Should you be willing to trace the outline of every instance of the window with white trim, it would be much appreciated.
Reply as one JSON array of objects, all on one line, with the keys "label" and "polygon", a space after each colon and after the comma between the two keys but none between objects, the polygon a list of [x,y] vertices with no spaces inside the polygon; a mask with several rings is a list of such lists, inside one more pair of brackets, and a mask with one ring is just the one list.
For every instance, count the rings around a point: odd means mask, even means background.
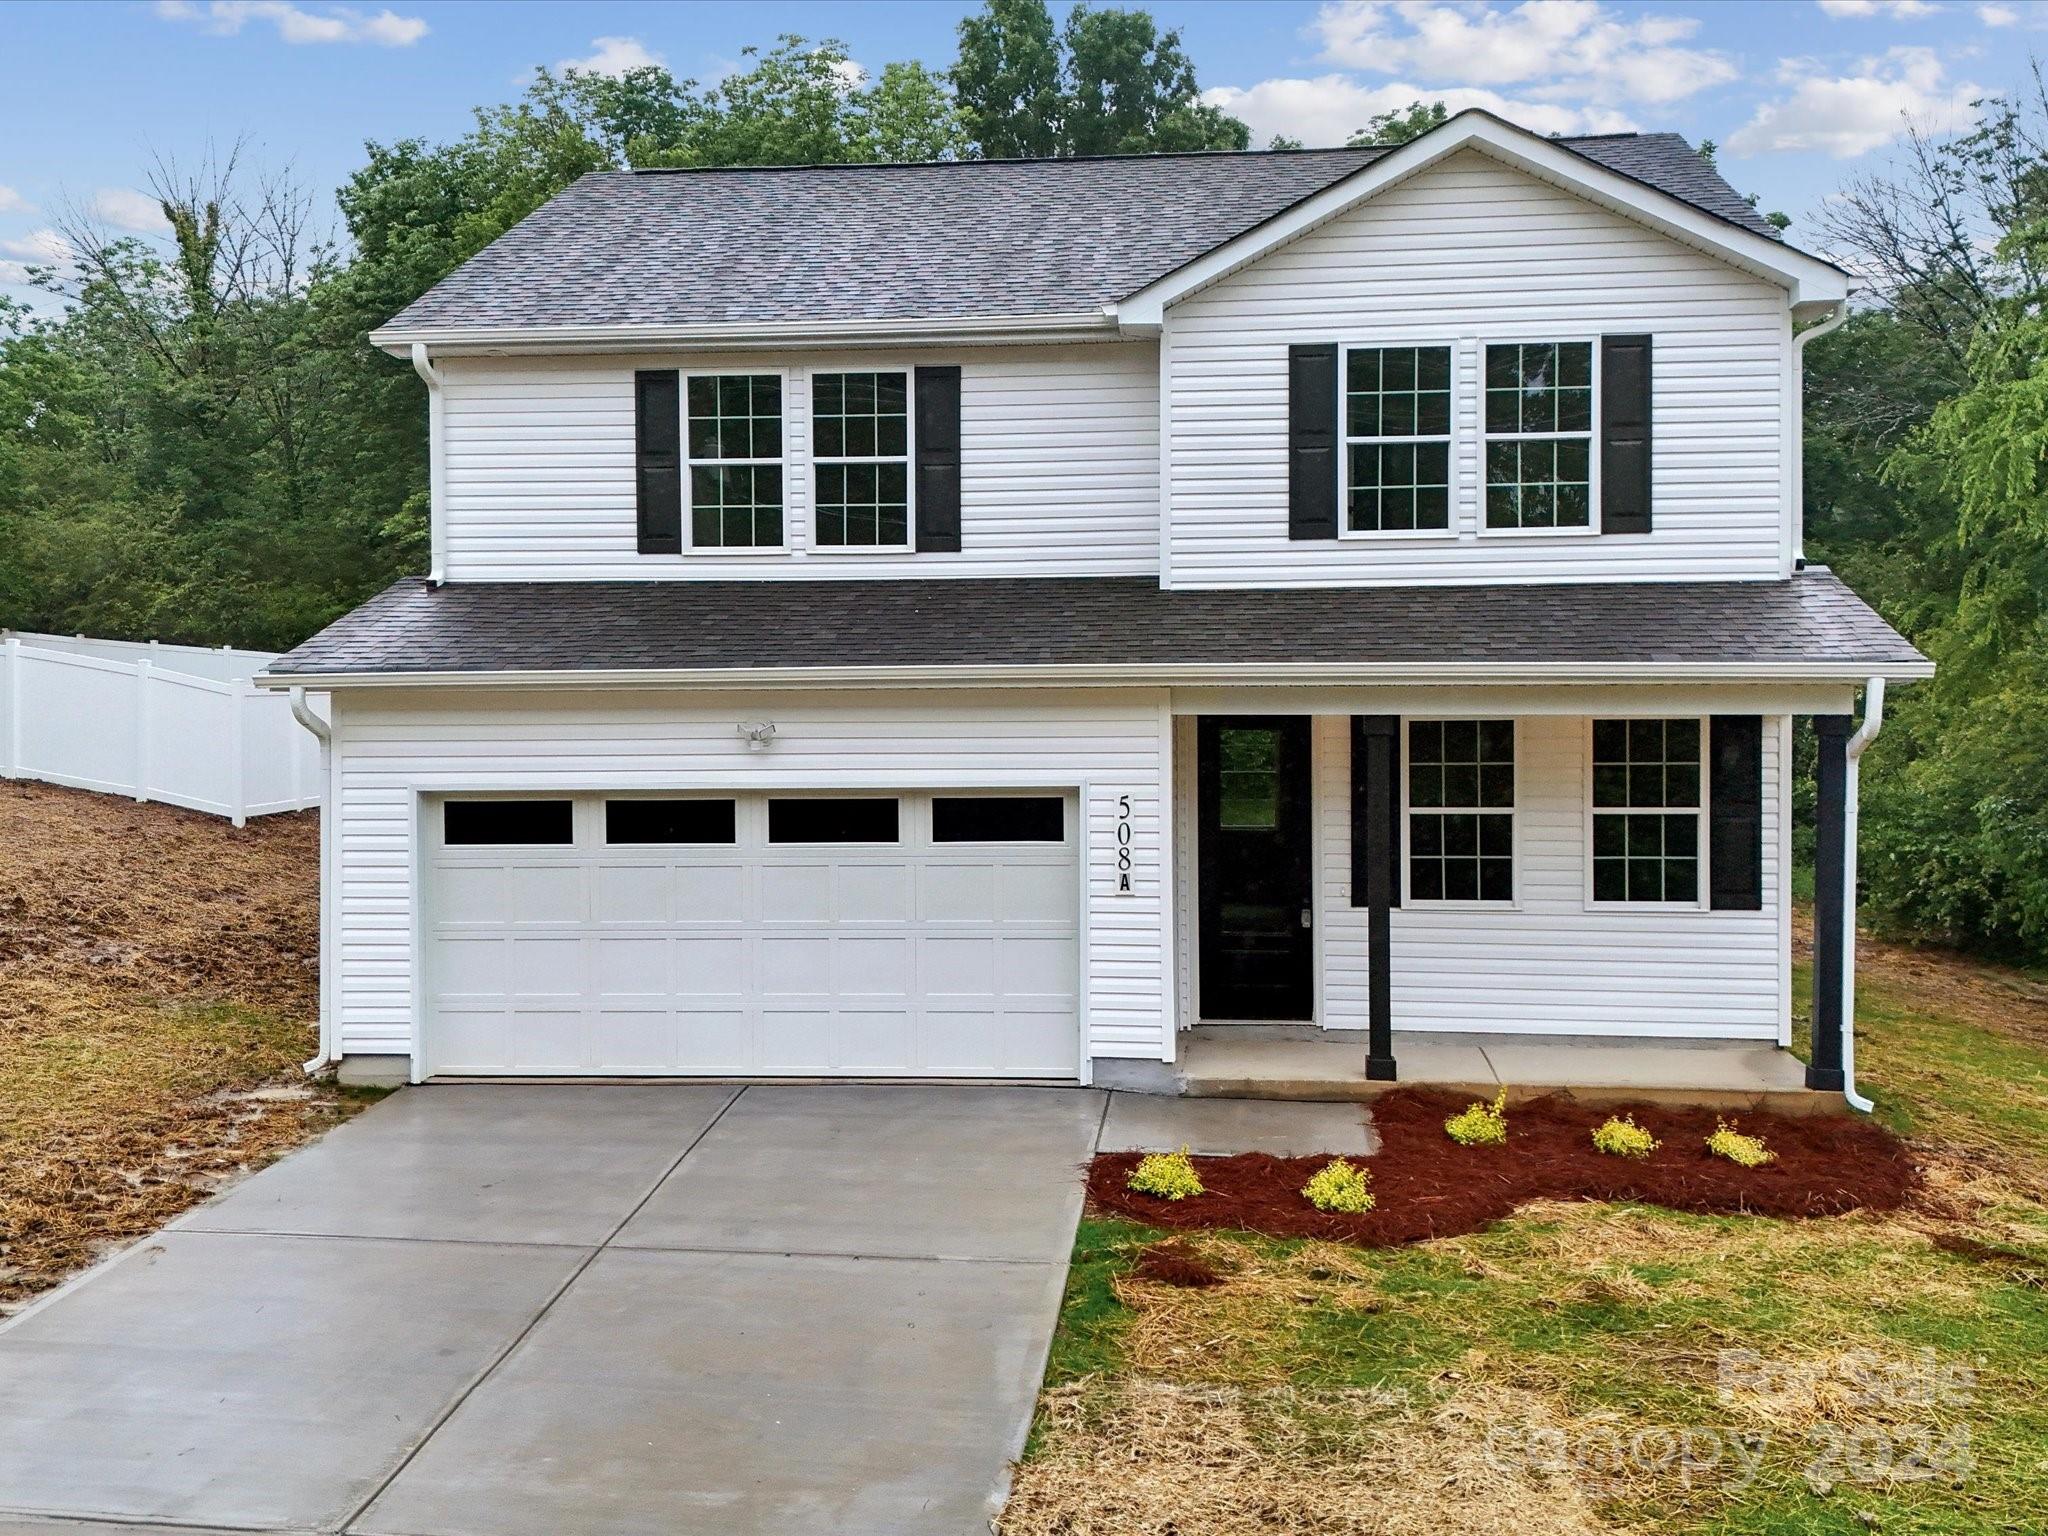
[{"label": "window with white trim", "polygon": [[1583,341],[1496,343],[1486,345],[1483,461],[1485,477],[1484,526],[1489,530],[1591,530],[1595,480],[1592,446],[1595,400],[1592,343]]},{"label": "window with white trim", "polygon": [[686,381],[685,422],[690,541],[695,549],[780,548],[784,542],[783,379],[778,373],[689,375]]},{"label": "window with white trim", "polygon": [[819,548],[908,548],[910,541],[910,466],[911,444],[909,376],[904,370],[813,373],[811,434],[814,470],[815,542]]},{"label": "window with white trim", "polygon": [[1346,348],[1344,391],[1344,531],[1351,534],[1441,532],[1449,529],[1451,438],[1451,350],[1448,346],[1360,347]]},{"label": "window with white trim", "polygon": [[1700,868],[1703,831],[1703,734],[1700,718],[1595,720],[1591,732],[1591,780],[1592,900],[1598,903],[1699,903],[1703,886]]},{"label": "window with white trim", "polygon": [[1409,900],[1508,903],[1514,900],[1515,722],[1502,720],[1416,720],[1409,722],[1406,783],[1408,812],[1408,894]]}]

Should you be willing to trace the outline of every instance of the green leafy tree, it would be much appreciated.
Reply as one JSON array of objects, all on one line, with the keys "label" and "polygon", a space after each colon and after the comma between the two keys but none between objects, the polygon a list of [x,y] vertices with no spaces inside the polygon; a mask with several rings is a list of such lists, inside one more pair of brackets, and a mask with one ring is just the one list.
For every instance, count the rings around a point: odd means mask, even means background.
[{"label": "green leafy tree", "polygon": [[983,11],[960,22],[958,55],[951,76],[967,131],[979,153],[986,157],[1053,156],[1247,148],[1251,137],[1244,123],[1201,101],[1196,76],[1177,29],[1162,32],[1149,12],[1075,5],[1059,28],[1044,0],[987,0]]},{"label": "green leafy tree", "polygon": [[1385,111],[1375,115],[1347,141],[1350,146],[1391,145],[1406,143],[1443,124],[1448,118],[1447,108],[1441,100],[1426,103],[1417,99],[1401,109]]}]

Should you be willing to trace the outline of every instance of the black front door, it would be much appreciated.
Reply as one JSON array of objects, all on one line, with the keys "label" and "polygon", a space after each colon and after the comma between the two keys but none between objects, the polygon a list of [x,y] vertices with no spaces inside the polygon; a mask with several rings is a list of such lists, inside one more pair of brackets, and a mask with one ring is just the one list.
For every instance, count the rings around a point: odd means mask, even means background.
[{"label": "black front door", "polygon": [[1203,717],[1198,728],[1200,1014],[1205,1020],[1304,1021],[1312,1017],[1313,934],[1310,923],[1309,717]]}]

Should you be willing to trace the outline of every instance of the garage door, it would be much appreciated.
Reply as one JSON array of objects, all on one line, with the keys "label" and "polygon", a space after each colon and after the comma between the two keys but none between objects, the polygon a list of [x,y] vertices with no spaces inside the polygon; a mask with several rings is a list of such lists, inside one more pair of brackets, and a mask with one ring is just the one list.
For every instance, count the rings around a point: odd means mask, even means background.
[{"label": "garage door", "polygon": [[1077,812],[1069,795],[954,794],[452,797],[426,802],[425,1070],[440,1074],[870,1075],[1073,1078],[1078,1066]]}]

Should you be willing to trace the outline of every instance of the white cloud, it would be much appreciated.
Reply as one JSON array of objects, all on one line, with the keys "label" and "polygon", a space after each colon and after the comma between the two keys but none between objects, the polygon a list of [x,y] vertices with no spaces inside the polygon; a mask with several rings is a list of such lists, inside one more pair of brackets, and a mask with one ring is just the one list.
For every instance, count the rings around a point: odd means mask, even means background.
[{"label": "white cloud", "polygon": [[1510,99],[1492,91],[1467,88],[1428,90],[1404,82],[1369,88],[1342,74],[1329,74],[1311,79],[1270,79],[1246,88],[1223,87],[1204,92],[1203,100],[1247,122],[1257,144],[1279,133],[1313,146],[1342,145],[1377,113],[1400,110],[1417,100],[1442,100],[1452,112],[1478,106],[1539,133],[1608,132],[1626,131],[1635,126],[1624,115],[1608,109],[1571,107],[1549,102]]},{"label": "white cloud", "polygon": [[560,60],[556,66],[557,71],[575,70],[582,73],[621,77],[631,69],[661,66],[666,62],[664,56],[645,47],[638,38],[624,36],[600,36],[592,40],[592,52],[585,57]]},{"label": "white cloud", "polygon": [[1887,15],[1900,19],[1916,19],[1936,14],[1937,7],[1929,0],[1818,0],[1821,10],[1830,17],[1859,19]]},{"label": "white cloud", "polygon": [[127,188],[102,188],[95,194],[90,205],[92,213],[109,225],[126,232],[152,235],[167,232],[169,228],[158,199],[142,192]]},{"label": "white cloud", "polygon": [[1514,6],[1450,4],[1440,0],[1337,0],[1320,8],[1311,30],[1322,40],[1322,58],[1346,68],[1374,74],[1406,76],[1430,83],[1425,97],[1444,95],[1441,86],[1483,87],[1517,85],[1541,99],[1604,105],[1619,99],[1664,104],[1736,78],[1736,63],[1718,51],[1678,46],[1698,33],[1698,19],[1665,13],[1629,16],[1595,0],[1529,0]]},{"label": "white cloud", "polygon": [[13,212],[32,212],[31,204],[12,187],[0,185],[0,213]]},{"label": "white cloud", "polygon": [[1911,124],[1933,134],[1957,131],[1974,119],[1969,102],[1986,94],[1985,88],[1972,82],[1947,82],[1940,55],[1926,47],[1895,47],[1883,55],[1862,60],[1852,75],[1828,77],[1809,60],[1782,60],[1779,75],[1793,87],[1788,97],[1761,106],[1751,120],[1729,137],[1726,147],[1731,154],[1750,155],[1778,151],[1819,151],[1843,160],[1866,153],[1894,140]]},{"label": "white cloud", "polygon": [[430,29],[423,18],[402,16],[386,8],[371,15],[345,6],[330,6],[316,12],[279,0],[156,0],[155,11],[162,19],[197,23],[208,33],[225,36],[237,35],[250,22],[268,22],[286,44],[368,43],[389,47],[406,47],[418,42]]},{"label": "white cloud", "polygon": [[28,281],[30,267],[60,266],[68,263],[72,256],[71,248],[56,230],[42,227],[19,239],[0,239],[0,284],[20,285]]},{"label": "white cloud", "polygon": [[1999,4],[1981,4],[1976,7],[1976,14],[1982,24],[1991,28],[2005,28],[2017,25],[2021,19],[2019,13],[2009,5]]}]

